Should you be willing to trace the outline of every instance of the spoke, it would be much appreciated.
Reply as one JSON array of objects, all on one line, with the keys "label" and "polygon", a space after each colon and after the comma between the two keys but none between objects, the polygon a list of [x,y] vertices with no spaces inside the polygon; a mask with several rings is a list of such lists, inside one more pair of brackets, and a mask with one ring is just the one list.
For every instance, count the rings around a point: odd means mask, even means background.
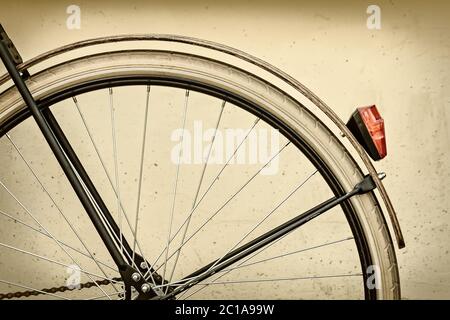
[{"label": "spoke", "polygon": [[296,229],[346,200],[357,194],[365,192],[371,187],[371,185],[367,186],[370,177],[357,185],[349,192],[339,197],[333,197],[327,200],[299,215],[273,229],[265,233],[230,253],[226,261],[220,263],[214,268],[210,269],[210,267],[214,262],[207,265],[188,276],[189,277],[197,277],[196,279],[188,281],[167,295],[166,298],[170,298],[192,286],[208,278],[219,271],[228,267],[254,252],[265,247],[277,239],[279,239]]},{"label": "spoke", "polygon": [[258,279],[242,280],[230,281],[214,282],[204,283],[204,285],[223,284],[231,284],[252,283],[266,282],[285,281],[304,280],[319,279],[334,278],[355,277],[359,277],[364,275],[362,273],[358,273],[356,274],[351,274],[329,275],[318,276],[302,277],[283,278],[265,279]]},{"label": "spoke", "polygon": [[176,176],[174,186],[174,192],[172,202],[170,221],[167,243],[165,250],[165,260],[163,272],[163,279],[165,279],[166,270],[168,254],[170,244],[172,229],[174,212],[175,208],[176,199],[178,183],[180,165],[181,155],[186,150],[183,150],[183,144],[185,127],[186,121],[187,111],[189,96],[189,90],[186,90],[184,106],[182,132],[179,154],[178,155],[178,159],[176,172]]},{"label": "spoke", "polygon": [[[107,169],[104,161],[99,151],[97,144],[96,144],[91,131],[83,114],[79,105],[76,97],[72,97],[73,100],[89,138],[99,160],[111,187],[117,199],[119,198],[116,188],[114,186],[113,180]],[[132,234],[136,242],[136,245],[139,250],[144,261],[147,261],[144,256],[143,251],[137,238],[136,233],[132,226],[125,209],[122,203],[120,201],[120,207],[122,211],[123,215]],[[133,265],[134,265],[139,273],[141,273],[139,268],[135,264],[134,260],[132,260]],[[130,259],[132,258],[125,252]]]},{"label": "spoke", "polygon": [[171,287],[175,287],[186,282],[187,281],[193,279],[197,278],[196,277],[192,277],[190,278],[185,278],[168,283],[157,285],[153,288],[162,288]]},{"label": "spoke", "polygon": [[[100,207],[99,203],[97,203],[86,184],[85,183],[80,176],[75,167],[73,167],[72,163],[70,163],[75,173],[87,195],[92,204],[93,204],[94,208],[102,221],[102,223],[106,225],[107,226],[106,230],[110,236],[111,237],[118,241],[120,247],[120,242],[119,237],[114,231],[113,233],[113,228],[111,224],[104,214],[103,210]],[[122,253],[132,261],[132,265],[135,266],[137,272],[142,276],[143,276],[139,268],[137,267],[135,262],[131,260],[131,256],[129,252],[126,250]],[[117,245],[116,241],[114,245]],[[118,291],[116,288],[114,290]]]},{"label": "spoke", "polygon": [[[267,249],[283,239],[283,238],[287,236],[287,234],[282,237],[276,240],[264,247],[258,250],[246,258],[238,263],[237,264],[238,267],[244,264]],[[187,295],[186,299],[202,290],[206,288],[208,286],[201,283],[197,284],[199,285],[203,285],[203,286],[188,296]],[[220,274],[217,278],[212,281],[216,281],[223,277],[232,271],[233,270],[229,270]],[[183,292],[179,298],[180,299],[189,292],[190,289],[186,290],[188,291]]]},{"label": "spoke", "polygon": [[287,253],[264,259],[256,261],[251,263],[245,264],[220,271],[218,272],[226,272],[231,271],[242,268],[247,267],[266,262],[280,258],[299,253],[309,251],[320,248],[340,243],[354,239],[354,237],[349,237],[331,242],[330,242],[319,245],[302,249]]},{"label": "spoke", "polygon": [[[118,282],[113,279],[96,274],[82,269],[76,264],[76,268],[72,265],[66,264],[35,253],[25,250],[3,243],[0,242],[0,246],[25,254],[56,264],[73,270],[79,271],[87,275],[90,279],[96,283],[90,276],[94,276],[98,278],[110,281],[116,283],[120,283]],[[104,293],[106,295],[107,295],[105,291]]]},{"label": "spoke", "polygon": [[[342,239],[322,244],[309,247],[291,252],[264,259],[254,262],[246,264],[245,263],[267,249],[272,245],[281,240],[281,238],[275,241],[274,242],[258,251],[246,259],[242,261],[234,267],[218,271],[217,274],[221,273],[221,275],[215,279],[210,282],[215,282],[229,273],[234,270],[266,262],[276,259],[292,255],[325,247],[332,245],[338,244],[344,242],[355,239],[352,237],[347,237]],[[166,286],[175,286],[179,283],[182,283],[188,280],[194,279],[195,277],[184,279],[178,281],[162,285],[157,287]],[[203,286],[196,291],[191,294],[187,298],[191,296],[204,289],[208,285],[204,283],[200,283],[195,286]],[[190,291],[185,291],[179,298],[182,297]]]},{"label": "spoke", "polygon": [[[198,228],[196,230],[192,235],[187,238],[185,242],[181,244],[177,250],[184,246],[185,245],[200,231],[218,214],[222,211],[222,209],[242,191],[251,181],[253,181],[256,176],[267,166],[292,142],[288,141],[285,145],[281,147],[277,153],[271,158],[246,182],[228,199]],[[169,259],[174,256],[175,252],[170,255]]]},{"label": "spoke", "polygon": [[167,295],[166,298],[170,298],[192,286],[210,277],[219,271],[228,267],[254,252],[267,246],[275,240],[284,236],[332,208],[339,204],[339,203],[348,199],[359,192],[363,188],[360,183],[351,191],[340,197],[333,197],[327,200],[271,230],[261,235],[230,253],[226,261],[220,263],[214,268],[210,269],[210,267],[214,262],[207,265],[188,276],[189,277],[196,277],[196,279],[188,281]]},{"label": "spoke", "polygon": [[133,246],[133,255],[132,259],[134,262],[135,255],[136,245],[138,230],[138,224],[140,208],[141,191],[142,187],[143,171],[143,167],[145,155],[146,136],[147,130],[148,114],[149,102],[150,86],[147,86],[146,101],[145,113],[144,118],[144,124],[143,128],[142,143],[140,161],[140,166],[138,186],[137,202],[136,206],[135,225],[134,230],[135,230]]},{"label": "spoke", "polygon": [[[294,230],[272,242],[264,247],[261,248],[255,252],[251,254],[246,258],[239,262],[236,262],[236,266],[238,267],[244,264],[248,261],[252,259],[256,256],[263,252],[283,239],[289,234],[294,231]],[[223,270],[216,273],[222,273],[217,278],[212,281],[216,281],[231,272],[232,270],[225,271]],[[187,298],[206,288],[207,287],[205,284],[204,286],[200,288],[185,298]],[[178,298],[181,298],[189,292],[193,287],[181,293],[181,296]],[[186,278],[185,280],[190,280],[197,277]],[[200,283],[195,286],[199,285],[203,285],[203,283]]]},{"label": "spoke", "polygon": [[120,250],[123,254],[124,250],[123,245],[122,222],[121,200],[120,191],[120,183],[118,163],[117,146],[116,136],[115,119],[115,114],[113,96],[113,92],[112,88],[109,88],[109,102],[111,118],[112,139],[113,145],[114,167],[115,177],[115,181],[117,205],[118,218],[119,222],[118,224],[119,230],[120,246]]},{"label": "spoke", "polygon": [[[246,258],[241,261],[236,263],[237,268],[238,267],[244,264],[266,250],[280,241],[286,237],[290,234],[296,230],[293,230],[278,239],[270,243],[251,254]],[[231,272],[232,270],[225,271],[223,270],[217,273],[221,273],[221,275],[212,281],[216,281]],[[208,286],[203,286],[187,297],[187,298],[206,288]],[[188,291],[186,291],[181,294],[180,298],[184,296],[184,295],[188,293]],[[190,278],[186,280],[190,280],[192,278]],[[200,285],[202,285],[201,282]]]},{"label": "spoke", "polygon": [[[43,231],[30,225],[23,221],[17,218],[15,218],[9,214],[5,213],[4,211],[0,210],[0,214],[6,217],[15,222],[27,227],[32,230],[49,238],[51,238],[52,237]],[[84,256],[88,258],[93,259],[90,255],[85,253],[80,250],[75,248],[68,244],[59,240],[57,240],[60,244]],[[97,259],[98,263],[112,270],[113,271],[118,272],[116,268],[114,268],[107,264]]]},{"label": "spoke", "polygon": [[[80,181],[88,196],[90,200],[94,205],[94,206],[102,221],[108,228],[107,229],[108,234],[116,240],[119,241],[119,237],[113,232],[112,231],[113,229],[111,225],[104,215],[103,212],[99,206],[95,201],[83,181]],[[136,264],[132,259],[130,253],[125,250],[124,250],[123,254],[130,260],[138,273],[143,277],[143,276],[140,270]],[[80,178],[77,173],[77,176],[80,180]],[[151,277],[152,279],[153,281],[153,277]]]},{"label": "spoke", "polygon": [[[106,298],[106,296],[104,295],[100,296],[99,296],[91,298],[85,299],[86,300],[96,300]],[[125,291],[121,291],[123,292],[118,292],[110,294],[110,296],[114,296],[118,295],[125,294]]]},{"label": "spoke", "polygon": [[288,200],[303,186],[318,172],[317,169],[310,174],[292,191],[277,205],[267,214],[253,227],[230,249],[209,268],[208,271],[215,267],[218,264],[223,261],[224,258],[241,243],[245,239],[265,221],[277,210]]},{"label": "spoke", "polygon": [[[194,198],[192,207],[191,212],[188,217],[188,221],[187,222],[182,236],[181,243],[183,243],[186,237],[193,211],[196,205],[197,200],[199,193],[210,157],[220,122],[222,117],[226,102],[227,101],[223,100],[219,115],[217,120],[213,137],[203,166],[199,182],[196,191]],[[173,269],[169,278],[168,282],[170,283],[172,280],[178,261],[181,252],[181,248],[176,251],[176,255]]]},{"label": "spoke", "polygon": [[[195,206],[191,211],[189,215],[181,225],[177,231],[172,238],[171,241],[173,241],[178,234],[182,229],[185,224],[186,224],[190,215],[191,217],[197,208],[198,208],[202,201],[208,193],[212,188],[215,183],[219,178],[222,173],[236,154],[240,148],[247,139],[248,137],[255,127],[260,120],[258,117],[254,122],[252,126],[247,132],[243,139],[242,140],[238,145],[231,156],[229,158],[225,164],[224,164],[219,172],[211,182],[206,190],[203,194],[200,199]],[[165,250],[162,250],[156,259],[154,264],[155,266],[163,254]]]},{"label": "spoke", "polygon": [[[48,196],[52,203],[66,222],[72,231],[78,239],[84,248],[87,252],[89,256],[95,263],[102,273],[106,276],[108,276],[104,270],[101,266],[98,260],[97,260],[89,249],[85,242],[81,237],[67,217],[62,211],[61,209],[49,192],[43,184],[30,164],[25,158],[23,154],[10,135],[7,132],[6,136],[9,141],[13,146],[36,180],[46,195]],[[117,270],[112,268],[114,271],[118,272]]]},{"label": "spoke", "polygon": [[[56,239],[39,221],[22,203],[6,186],[3,182],[3,181],[0,180],[0,184],[7,192],[22,208],[46,233],[52,238],[59,247],[60,249],[64,251],[67,256],[77,265],[80,270],[81,268],[79,265],[73,257]],[[93,281],[102,293],[106,295],[106,293],[103,288],[101,288],[95,280],[91,278],[89,274],[88,273],[88,277],[89,277],[91,281]]]},{"label": "spoke", "polygon": [[7,284],[11,286],[14,286],[37,292],[42,293],[42,294],[52,296],[60,299],[67,300],[71,300],[71,299],[55,294],[46,292],[41,290],[37,289],[27,286],[19,284],[4,280],[0,279],[0,282],[3,283]]},{"label": "spoke", "polygon": [[[320,279],[331,278],[335,278],[363,276],[363,274],[359,273],[358,274],[354,274],[332,275],[321,276],[299,277],[288,278],[268,279],[262,279],[235,281],[227,281],[217,282],[218,279],[224,276],[223,275],[212,281],[207,283],[201,283],[197,285],[203,286],[197,290],[186,297],[182,300],[185,300],[196,294],[211,285],[220,284],[224,285],[227,284],[249,283],[262,282],[288,281],[303,280]],[[189,291],[185,291],[183,295],[179,297],[181,298]]]}]

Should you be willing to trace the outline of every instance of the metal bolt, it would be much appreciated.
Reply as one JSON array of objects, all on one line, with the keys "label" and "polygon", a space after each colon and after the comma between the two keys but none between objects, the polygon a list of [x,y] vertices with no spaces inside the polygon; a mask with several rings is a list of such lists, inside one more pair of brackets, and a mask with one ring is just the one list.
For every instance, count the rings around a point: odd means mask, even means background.
[{"label": "metal bolt", "polygon": [[378,173],[378,177],[381,181],[382,180],[386,177],[386,173],[382,172]]},{"label": "metal bolt", "polygon": [[147,269],[147,263],[145,262],[141,262],[140,265],[141,268],[143,269]]},{"label": "metal bolt", "polygon": [[144,283],[141,287],[142,292],[145,293],[149,292],[151,288],[151,287],[148,283]]},{"label": "metal bolt", "polygon": [[131,277],[133,281],[138,282],[141,278],[140,274],[138,273],[133,273]]}]

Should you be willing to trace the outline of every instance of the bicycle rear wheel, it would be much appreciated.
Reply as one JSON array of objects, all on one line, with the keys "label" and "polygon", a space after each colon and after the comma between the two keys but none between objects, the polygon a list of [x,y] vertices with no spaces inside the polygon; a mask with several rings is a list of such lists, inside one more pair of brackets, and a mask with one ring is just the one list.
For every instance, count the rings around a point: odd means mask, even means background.
[{"label": "bicycle rear wheel", "polygon": [[[134,249],[147,258],[166,280],[176,286],[177,280],[209,261],[221,257],[245,239],[250,239],[325,199],[327,195],[340,195],[351,190],[364,176],[345,148],[326,126],[300,103],[277,87],[250,73],[223,62],[184,53],[142,50],[104,53],[69,61],[34,75],[26,82],[42,109],[52,110],[74,148],[119,225],[121,237],[130,239]],[[249,260],[234,265],[206,282],[200,282],[179,297],[210,298],[254,298],[263,297],[294,298],[348,298],[354,293],[368,299],[400,299],[400,287],[395,254],[387,226],[374,194],[370,192],[353,198],[300,230],[295,231]],[[89,223],[79,221],[80,213],[68,214],[61,223],[70,222],[70,236],[49,231],[39,220],[50,222],[57,213],[46,212],[55,207],[65,213],[70,210],[62,198],[57,201],[49,185],[52,179],[46,181],[38,174],[29,158],[32,151],[39,153],[43,146],[28,143],[27,135],[33,128],[29,113],[14,87],[0,95],[0,130],[5,154],[18,152],[17,162],[23,161],[54,204],[37,202],[41,207],[40,218],[32,214],[33,200],[20,195],[27,183],[19,183],[15,191],[11,186],[12,179],[2,179],[4,203],[21,211],[29,218],[28,228],[33,225],[55,244],[55,248],[70,258],[63,266],[87,259],[81,273],[92,280],[117,278],[106,254],[93,235],[83,244],[80,234],[94,233]],[[253,182],[267,166],[267,162],[231,167],[226,160],[235,159],[233,152],[216,161],[217,169],[211,171],[203,151],[198,162],[172,150],[170,160],[167,156],[167,143],[161,142],[171,135],[180,138],[180,147],[185,141],[189,117],[205,118],[211,111],[218,121],[204,120],[215,129],[210,135],[215,139],[223,117],[229,116],[229,128],[238,123],[247,129],[235,145],[245,140],[254,128],[277,130],[283,135],[279,149],[265,159],[270,163],[284,151],[288,160],[275,177],[260,178],[260,187]],[[18,219],[6,209],[2,209],[1,214],[8,222],[2,223],[2,228],[12,228],[2,236],[1,244],[5,262],[2,274],[17,277],[15,281],[4,280],[2,292],[6,292],[28,273],[28,266],[19,269],[16,255],[34,253],[35,241],[25,238],[22,232],[9,225]],[[147,194],[148,203],[141,203],[144,182],[142,171],[154,167],[166,170],[153,176],[166,194],[159,196]],[[131,183],[125,179],[127,166],[117,156],[123,145],[135,143],[135,153],[127,158],[131,168],[139,168],[134,174],[138,188],[131,190]],[[120,279],[108,284],[107,292],[97,283],[91,287],[104,297],[119,296]],[[54,275],[56,283],[64,283],[65,278],[57,269],[45,267],[43,273]],[[164,161],[145,160],[145,144],[153,145],[152,153]],[[48,286],[51,281],[32,278],[25,287]],[[187,163],[191,163],[190,177],[180,182],[179,174]],[[318,179],[296,202],[291,199],[300,189],[304,191],[313,179]],[[152,134],[146,131],[168,118],[174,117]],[[249,194],[236,205],[228,209],[242,194],[242,189]],[[81,115],[77,128],[69,112]],[[231,178],[221,186],[225,167]],[[65,291],[76,297],[84,297],[81,291]],[[110,122],[102,128],[94,123],[105,119]],[[103,146],[109,134],[112,142],[107,148]],[[214,189],[220,189],[213,197],[207,193]],[[195,121],[191,121],[191,132],[195,132]],[[279,207],[284,208],[285,215],[278,214]],[[106,172],[101,177],[96,175],[97,170]],[[372,275],[375,270],[377,277],[374,283]],[[139,95],[141,101],[132,106]],[[119,115],[124,123],[116,123]],[[178,126],[178,135],[171,131]],[[162,114],[152,112],[152,106]],[[212,157],[210,148],[206,158]],[[102,154],[112,155],[108,160]],[[307,255],[299,259],[297,254]]]}]

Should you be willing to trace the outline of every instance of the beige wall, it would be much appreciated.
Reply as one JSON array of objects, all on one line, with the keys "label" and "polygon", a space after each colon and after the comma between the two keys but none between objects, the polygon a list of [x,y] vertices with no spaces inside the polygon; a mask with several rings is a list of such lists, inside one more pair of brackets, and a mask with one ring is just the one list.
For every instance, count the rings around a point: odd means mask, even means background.
[{"label": "beige wall", "polygon": [[[406,249],[397,252],[404,298],[450,298],[449,248],[450,240],[449,216],[450,158],[450,99],[449,95],[450,1],[315,1],[311,3],[304,1],[252,1],[7,1],[1,0],[0,20],[26,59],[63,44],[96,36],[129,33],[173,33],[208,39],[232,46],[255,55],[286,71],[309,87],[346,119],[354,107],[374,103],[378,105],[386,121],[388,140],[388,158],[376,165],[387,173],[386,186],[396,207],[407,245]],[[81,30],[68,30],[65,25],[66,7],[73,3],[81,6]],[[382,30],[368,30],[366,26],[366,9],[369,4],[378,4],[381,8]]]}]

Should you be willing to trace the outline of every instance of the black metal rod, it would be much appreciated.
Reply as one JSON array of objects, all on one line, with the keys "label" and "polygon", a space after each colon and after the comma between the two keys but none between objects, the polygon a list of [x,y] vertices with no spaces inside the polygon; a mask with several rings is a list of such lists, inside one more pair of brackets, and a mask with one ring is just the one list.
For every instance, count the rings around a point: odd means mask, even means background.
[{"label": "black metal rod", "polygon": [[0,41],[0,56],[7,70],[21,95],[32,114],[41,131],[50,147],[58,162],[64,172],[82,204],[111,255],[119,270],[124,270],[127,266],[126,262],[110,235],[83,187],[69,161],[66,157],[62,149],[40,110],[17,69],[14,63],[10,53],[3,41]]},{"label": "black metal rod", "polygon": [[[230,252],[222,258],[210,263],[193,273],[185,277],[185,281],[171,293],[163,298],[169,299],[203,280],[224,269],[278,239],[336,206],[355,195],[365,192],[362,188],[360,182],[353,190],[342,196],[331,198],[288,221]],[[365,179],[371,179],[370,176]],[[194,281],[191,280],[196,277]]]}]

